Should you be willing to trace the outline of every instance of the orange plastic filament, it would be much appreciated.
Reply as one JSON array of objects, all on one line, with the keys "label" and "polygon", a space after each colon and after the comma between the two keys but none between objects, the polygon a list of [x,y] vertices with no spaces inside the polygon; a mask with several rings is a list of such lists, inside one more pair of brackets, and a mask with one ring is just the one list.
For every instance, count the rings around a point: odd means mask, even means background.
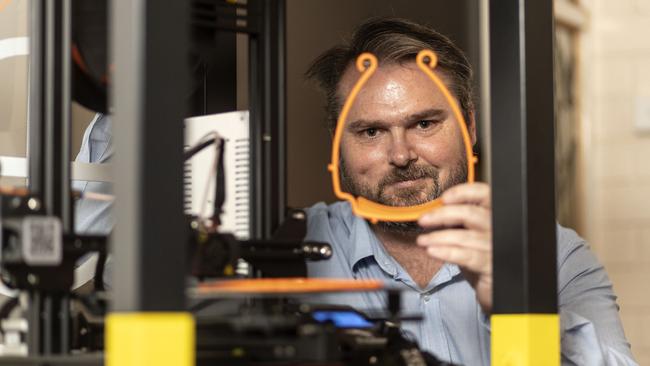
[{"label": "orange plastic filament", "polygon": [[[341,190],[339,163],[341,138],[349,112],[359,92],[378,67],[377,57],[370,53],[363,53],[356,59],[356,68],[361,74],[347,98],[338,119],[333,142],[331,160],[328,168],[332,176],[332,182],[335,195],[340,199],[349,201],[355,214],[369,220],[373,223],[380,221],[395,222],[417,221],[421,215],[443,204],[439,198],[423,204],[405,207],[390,206],[371,201],[363,197],[356,197],[351,194]],[[437,64],[437,57],[433,51],[426,49],[419,52],[416,58],[417,65],[432,81],[441,91],[451,107],[462,133],[467,161],[468,182],[474,182],[475,177],[474,164],[478,161],[473,155],[471,141],[465,120],[457,103],[446,86],[433,71]]]}]

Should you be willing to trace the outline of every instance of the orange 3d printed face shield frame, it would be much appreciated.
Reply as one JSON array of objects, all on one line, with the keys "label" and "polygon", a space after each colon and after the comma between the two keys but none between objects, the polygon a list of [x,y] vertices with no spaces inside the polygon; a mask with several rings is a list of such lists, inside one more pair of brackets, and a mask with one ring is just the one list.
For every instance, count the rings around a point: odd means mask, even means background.
[{"label": "orange 3d printed face shield frame", "polygon": [[[390,206],[381,204],[362,197],[356,197],[351,194],[341,190],[340,177],[340,144],[346,121],[351,108],[359,92],[378,67],[378,60],[372,53],[363,53],[356,59],[356,68],[361,74],[347,98],[338,119],[333,141],[331,160],[328,168],[332,176],[332,182],[335,195],[340,199],[349,201],[355,214],[369,220],[373,223],[380,221],[395,222],[417,221],[421,215],[442,205],[442,201],[438,198],[423,204],[405,207]],[[466,122],[456,101],[446,86],[433,71],[437,64],[437,56],[432,50],[424,49],[417,54],[416,61],[417,65],[431,80],[436,87],[442,92],[454,115],[461,131],[465,149],[468,176],[467,182],[474,183],[475,171],[474,166],[477,162],[477,158],[473,155],[472,144]]]}]

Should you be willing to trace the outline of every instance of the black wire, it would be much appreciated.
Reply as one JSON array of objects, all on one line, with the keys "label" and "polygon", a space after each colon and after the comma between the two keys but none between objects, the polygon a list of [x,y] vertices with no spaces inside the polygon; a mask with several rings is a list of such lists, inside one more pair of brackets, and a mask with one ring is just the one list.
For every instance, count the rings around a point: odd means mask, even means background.
[{"label": "black wire", "polygon": [[213,221],[218,225],[220,225],[220,218],[225,200],[226,191],[225,184],[224,154],[225,146],[225,140],[222,139],[219,145],[218,150],[219,155],[216,164],[216,173],[215,196],[214,200]]},{"label": "black wire", "polygon": [[95,270],[94,285],[94,289],[97,291],[101,291],[105,290],[104,281],[104,273],[105,263],[108,255],[104,252],[99,252]]},{"label": "black wire", "polygon": [[218,226],[220,223],[220,216],[222,212],[226,194],[225,189],[225,173],[224,162],[225,140],[213,137],[185,151],[184,154],[184,161],[188,160],[202,150],[220,140],[220,142],[217,148],[218,150],[218,156],[215,169],[216,174],[215,195],[214,199],[213,220]]},{"label": "black wire", "polygon": [[217,138],[213,137],[189,149],[184,152],[184,161],[186,161],[193,157],[196,154],[205,148],[211,145],[217,141]]}]

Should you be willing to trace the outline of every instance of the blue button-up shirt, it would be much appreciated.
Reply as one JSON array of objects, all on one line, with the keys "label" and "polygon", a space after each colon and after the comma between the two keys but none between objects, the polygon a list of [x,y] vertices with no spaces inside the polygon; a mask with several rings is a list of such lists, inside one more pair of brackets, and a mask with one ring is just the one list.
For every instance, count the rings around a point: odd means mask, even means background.
[{"label": "blue button-up shirt", "polygon": [[[379,279],[390,287],[402,289],[402,312],[409,314],[420,313],[424,319],[420,322],[405,322],[402,328],[420,342],[420,346],[443,360],[464,365],[490,365],[490,320],[482,311],[476,299],[474,291],[455,264],[444,264],[423,290],[385,249],[365,220],[354,215],[348,202],[340,202],[328,206],[320,202],[308,210],[308,233],[306,239],[327,242],[332,245],[334,253],[330,261],[310,262],[307,266],[311,277]],[[625,338],[618,314],[618,308],[611,284],[603,267],[597,261],[583,240],[574,231],[558,226],[558,284],[562,339],[562,365],[635,365],[629,345]],[[386,308],[386,295],[381,292],[323,294],[313,299],[319,302],[350,305],[364,312]]]},{"label": "blue button-up shirt", "polygon": [[[100,114],[96,114],[94,119],[85,130],[80,150],[75,161],[85,163],[101,164],[110,162],[113,154],[111,124],[111,119],[107,116]],[[112,229],[114,221],[110,213],[112,206],[112,202],[81,199],[77,201],[75,209],[75,230],[77,233],[90,234],[102,234],[107,235]],[[112,184],[108,182],[73,181],[72,188],[83,193],[90,192],[112,194]]]}]

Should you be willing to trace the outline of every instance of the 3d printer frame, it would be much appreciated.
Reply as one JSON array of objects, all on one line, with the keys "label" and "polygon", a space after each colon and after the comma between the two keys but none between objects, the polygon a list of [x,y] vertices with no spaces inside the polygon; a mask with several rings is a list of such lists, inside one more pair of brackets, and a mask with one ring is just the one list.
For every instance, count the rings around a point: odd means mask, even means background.
[{"label": "3d printer frame", "polygon": [[[268,238],[285,215],[285,0],[249,1],[168,0],[164,6],[150,0],[116,0],[112,2],[112,49],[115,63],[112,93],[116,155],[114,167],[119,172],[114,186],[119,199],[114,211],[118,222],[111,246],[117,268],[112,309],[115,314],[134,315],[133,329],[143,329],[149,326],[169,332],[180,329],[177,338],[184,338],[170,350],[191,365],[192,326],[187,317],[174,317],[185,309],[185,248],[178,244],[183,242],[186,229],[182,219],[182,121],[185,110],[183,101],[189,72],[185,58],[190,37],[188,24],[197,19],[192,11],[205,11],[213,5],[222,10],[220,22],[206,20],[205,27],[242,31],[250,35],[251,80],[252,237]],[[551,2],[506,0],[489,2],[491,149],[494,230],[494,315],[547,314],[556,316],[549,321],[557,322],[556,248],[555,244],[552,50],[553,15]],[[40,193],[46,213],[61,219],[64,232],[72,232],[74,226],[69,181],[70,181],[70,0],[33,0],[30,62],[30,191]],[[39,352],[28,358],[0,358],[0,364],[103,364],[102,355],[67,356],[65,347]],[[507,351],[523,354],[528,361],[542,345],[519,350],[516,336],[536,331],[534,326],[516,325],[499,339],[499,327],[493,322],[493,338]],[[109,349],[110,363],[132,364],[127,350]],[[136,347],[145,354],[157,350],[160,339],[138,340]],[[559,364],[559,333],[557,337],[556,354],[551,364]],[[500,364],[499,354],[493,355],[493,364]],[[156,328],[160,319],[169,327]],[[216,13],[202,15],[214,21]],[[65,308],[65,298],[56,306]],[[114,327],[112,331],[119,332],[127,328]],[[29,338],[40,339],[39,333]]]}]

